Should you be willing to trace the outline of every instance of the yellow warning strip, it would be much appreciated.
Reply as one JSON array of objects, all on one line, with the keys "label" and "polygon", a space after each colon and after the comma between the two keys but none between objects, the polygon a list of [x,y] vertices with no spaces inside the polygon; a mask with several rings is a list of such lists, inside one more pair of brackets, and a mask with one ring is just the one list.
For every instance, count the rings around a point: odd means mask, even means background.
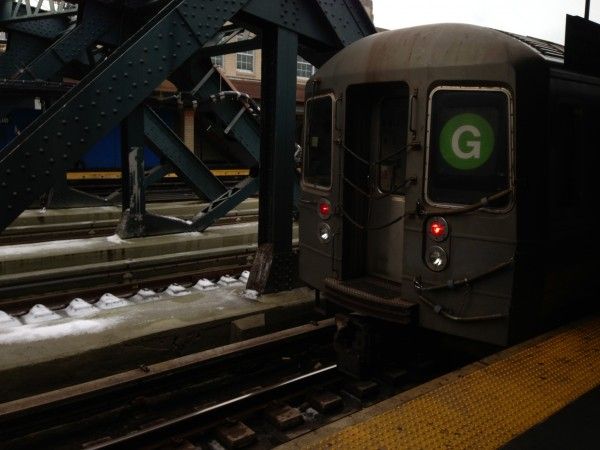
[{"label": "yellow warning strip", "polygon": [[[87,180],[94,179],[117,180],[121,179],[121,172],[117,171],[83,171],[81,172],[67,172],[67,180]],[[218,177],[229,177],[248,176],[250,172],[248,169],[211,169],[212,174]],[[170,173],[165,176],[165,178],[175,178],[178,176],[174,173]]]},{"label": "yellow warning strip", "polygon": [[600,318],[596,317],[532,346],[529,346],[496,361],[490,357],[491,364],[375,417],[346,429],[318,443],[312,448],[327,449],[436,449],[489,449],[501,446],[547,418],[600,384]]}]

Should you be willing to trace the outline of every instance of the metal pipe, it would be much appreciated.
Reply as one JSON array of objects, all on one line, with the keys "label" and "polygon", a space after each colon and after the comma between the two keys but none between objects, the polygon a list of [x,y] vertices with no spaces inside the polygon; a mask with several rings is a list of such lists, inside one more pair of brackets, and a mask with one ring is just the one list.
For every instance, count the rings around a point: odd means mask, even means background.
[{"label": "metal pipe", "polygon": [[592,0],[586,0],[585,9],[585,19],[588,20],[589,20],[590,7],[591,1]]}]

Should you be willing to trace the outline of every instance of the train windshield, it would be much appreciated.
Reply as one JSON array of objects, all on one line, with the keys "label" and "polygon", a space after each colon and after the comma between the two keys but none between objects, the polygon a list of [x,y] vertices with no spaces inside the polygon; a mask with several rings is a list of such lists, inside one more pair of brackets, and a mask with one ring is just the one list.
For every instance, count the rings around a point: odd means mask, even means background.
[{"label": "train windshield", "polygon": [[309,99],[306,104],[304,155],[303,175],[305,183],[321,187],[329,188],[331,184],[332,131],[333,111],[333,98],[329,95]]},{"label": "train windshield", "polygon": [[[438,88],[433,92],[430,103],[430,115],[427,198],[432,202],[438,204],[457,204],[466,205],[476,203],[482,198],[507,189],[509,185],[509,94],[503,89],[486,89]],[[504,199],[491,207],[505,207],[508,200]]]}]

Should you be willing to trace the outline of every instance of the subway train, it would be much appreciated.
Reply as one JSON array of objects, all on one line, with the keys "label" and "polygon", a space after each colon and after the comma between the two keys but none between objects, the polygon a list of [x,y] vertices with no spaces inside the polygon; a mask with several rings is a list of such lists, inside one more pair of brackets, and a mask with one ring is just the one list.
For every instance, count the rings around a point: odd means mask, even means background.
[{"label": "subway train", "polygon": [[506,346],[537,334],[593,306],[598,292],[598,235],[593,203],[600,195],[597,171],[600,164],[598,125],[600,121],[600,72],[578,70],[565,62],[565,47],[545,41],[472,25],[438,24],[378,33],[350,45],[321,67],[307,85],[302,187],[300,202],[300,278],[318,292],[321,301],[360,316],[495,346]]}]

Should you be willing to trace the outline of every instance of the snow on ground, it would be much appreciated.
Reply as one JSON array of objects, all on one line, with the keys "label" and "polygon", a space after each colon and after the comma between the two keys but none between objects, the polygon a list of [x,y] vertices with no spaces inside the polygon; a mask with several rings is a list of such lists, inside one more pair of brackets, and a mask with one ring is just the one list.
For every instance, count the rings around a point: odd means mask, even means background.
[{"label": "snow on ground", "polygon": [[67,336],[74,336],[97,333],[112,327],[119,323],[122,320],[118,318],[102,318],[100,319],[80,319],[55,322],[48,322],[41,324],[37,324],[25,325],[9,329],[5,332],[0,332],[0,345],[42,341],[42,340],[57,339]]}]

